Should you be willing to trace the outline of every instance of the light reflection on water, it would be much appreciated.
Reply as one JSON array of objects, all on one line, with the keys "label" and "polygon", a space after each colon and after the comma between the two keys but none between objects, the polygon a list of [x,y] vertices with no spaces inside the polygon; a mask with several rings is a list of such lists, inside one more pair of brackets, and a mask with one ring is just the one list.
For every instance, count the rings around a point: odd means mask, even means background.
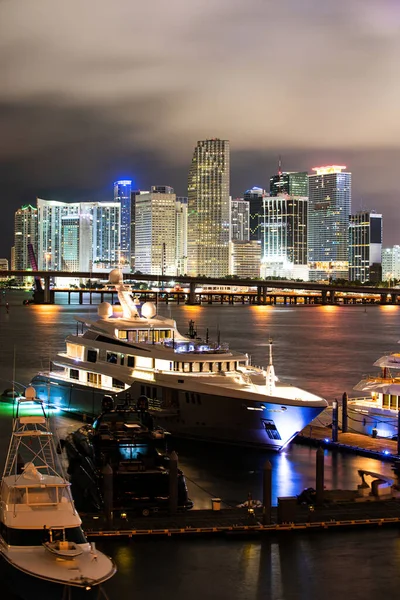
[{"label": "light reflection on water", "polygon": [[[215,539],[209,540],[142,540],[124,541],[98,540],[98,546],[116,557],[120,572],[106,587],[110,599],[136,598],[152,600],[166,596],[179,600],[221,599],[318,600],[350,598],[361,600],[397,594],[400,583],[400,541],[396,530],[373,530],[367,531],[291,535],[259,541]],[[214,340],[219,327],[222,341],[229,342],[233,349],[250,353],[255,364],[266,365],[269,336],[274,339],[274,362],[278,376],[322,395],[331,400],[352,388],[364,373],[373,372],[372,363],[386,351],[394,350],[400,335],[398,307],[349,307],[309,307],[207,306],[197,307],[160,305],[160,313],[176,319],[181,332],[187,332],[189,319],[195,320],[198,335],[205,335],[206,327]],[[265,452],[223,448],[206,444],[175,442],[181,465],[188,479],[188,486],[197,508],[210,507],[210,497],[220,497],[232,505],[246,500],[249,491],[255,499],[261,499],[263,468],[267,459],[273,464],[273,497],[298,494],[304,487],[315,487],[315,449],[292,444],[280,455]],[[26,384],[40,368],[46,368],[56,351],[63,350],[65,337],[76,330],[73,314],[96,316],[96,306],[22,306],[23,295],[7,293],[10,310],[9,315],[0,305],[0,385],[8,388],[13,377],[14,347],[16,355],[16,379]],[[331,453],[325,451],[325,484],[327,488],[354,489],[359,482],[359,468],[391,474],[390,465],[362,457]],[[0,456],[4,457],[10,431],[6,410],[0,417]]]}]

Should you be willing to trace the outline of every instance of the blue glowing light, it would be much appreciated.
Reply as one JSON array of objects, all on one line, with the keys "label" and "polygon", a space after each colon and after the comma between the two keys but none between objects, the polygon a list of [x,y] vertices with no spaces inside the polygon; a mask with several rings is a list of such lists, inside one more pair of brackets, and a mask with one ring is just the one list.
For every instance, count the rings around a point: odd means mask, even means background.
[{"label": "blue glowing light", "polygon": [[387,455],[391,454],[389,450],[385,450],[382,452],[386,455]]},{"label": "blue glowing light", "polygon": [[325,438],[324,440],[327,444],[328,442],[329,444],[330,440],[329,438]]},{"label": "blue glowing light", "polygon": [[119,180],[115,182],[114,185],[130,185],[132,184],[132,180]]}]

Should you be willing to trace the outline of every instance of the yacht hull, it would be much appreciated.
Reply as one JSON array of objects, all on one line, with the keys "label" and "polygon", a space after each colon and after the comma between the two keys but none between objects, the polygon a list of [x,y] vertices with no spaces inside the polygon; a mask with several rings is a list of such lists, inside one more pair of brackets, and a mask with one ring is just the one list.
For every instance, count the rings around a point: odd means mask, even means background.
[{"label": "yacht hull", "polygon": [[[259,402],[246,402],[245,398],[240,398],[229,395],[229,389],[226,389],[226,396],[215,395],[211,393],[197,392],[195,393],[151,384],[158,397],[169,398],[168,402],[156,401],[153,408],[150,400],[150,409],[158,426],[165,428],[174,436],[245,446],[261,447],[278,451],[285,447],[300,431],[323,411],[325,406],[314,406],[290,403],[279,397],[262,397]],[[41,374],[34,377],[31,384],[36,390],[38,398],[62,410],[89,416],[97,416],[101,411],[102,398],[110,391],[78,384],[74,384]],[[146,393],[147,387],[141,382],[134,382],[129,390],[130,397],[134,400]],[[124,391],[119,394],[122,403],[126,395]]]},{"label": "yacht hull", "polygon": [[101,585],[97,585],[87,590],[83,587],[74,586],[43,579],[21,569],[10,562],[5,553],[0,552],[0,557],[1,571],[3,575],[3,582],[5,579],[10,590],[15,596],[24,600],[31,600],[35,598],[42,600],[92,600],[103,599],[107,597],[103,595],[103,590]]}]

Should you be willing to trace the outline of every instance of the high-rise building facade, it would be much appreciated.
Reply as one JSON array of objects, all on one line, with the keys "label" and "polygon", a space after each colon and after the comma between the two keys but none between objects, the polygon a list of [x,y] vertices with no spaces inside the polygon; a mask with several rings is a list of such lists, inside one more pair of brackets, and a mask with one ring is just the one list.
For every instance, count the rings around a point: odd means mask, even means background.
[{"label": "high-rise building facade", "polygon": [[131,264],[131,192],[132,180],[120,180],[115,182],[114,183],[114,202],[119,202],[121,207],[120,212],[120,262],[121,266],[126,266]]},{"label": "high-rise building facade", "polygon": [[253,187],[244,193],[243,199],[249,202],[249,239],[253,241],[260,241],[264,246],[264,226],[265,222],[264,205],[264,199],[267,195],[264,189],[257,187]]},{"label": "high-rise building facade", "polygon": [[136,196],[135,201],[135,270],[147,274],[176,276],[176,193],[169,193],[147,192]]},{"label": "high-rise building facade", "polygon": [[307,228],[308,198],[292,196],[284,193],[277,196],[266,197],[264,201],[265,221],[265,227],[264,246],[262,256],[264,276],[281,276],[291,278],[308,279],[307,260]]},{"label": "high-rise building facade", "polygon": [[249,201],[239,198],[237,199],[230,199],[230,241],[249,241]]},{"label": "high-rise building facade", "polygon": [[119,265],[120,237],[120,203],[94,202],[66,203],[55,201],[49,201],[37,198],[38,220],[38,267],[43,270],[64,271],[90,271],[94,264],[97,269],[106,268],[114,268]]},{"label": "high-rise building facade", "polygon": [[93,266],[94,270],[105,269],[103,270],[112,269],[119,266],[120,256],[120,218],[121,204],[118,202],[100,202],[98,203],[90,203],[93,217],[92,233],[91,238],[93,241]]},{"label": "high-rise building facade", "polygon": [[370,281],[376,282],[381,280],[382,234],[382,215],[367,211],[361,211],[349,217],[349,280],[365,282]]},{"label": "high-rise building facade", "polygon": [[188,274],[195,275],[199,274],[210,277],[222,277],[227,275],[229,271],[229,188],[230,166],[229,144],[228,140],[211,139],[198,142],[194,152],[188,179]]},{"label": "high-rise building facade", "polygon": [[187,272],[187,233],[188,213],[187,211],[188,201],[187,197],[177,197],[176,202],[176,250],[175,254],[176,260],[176,275],[185,275]]},{"label": "high-rise building facade", "polygon": [[308,246],[308,253],[310,272],[310,279],[314,281],[342,278],[348,278],[348,268],[349,260],[348,256],[349,238],[349,218],[351,211],[351,173],[343,171],[347,167],[334,165],[314,168],[315,173],[309,176]]},{"label": "high-rise building facade", "polygon": [[304,197],[308,197],[308,172],[278,172],[278,174],[270,177],[270,196],[276,196],[284,193],[293,196]]},{"label": "high-rise building facade", "polygon": [[136,202],[136,198],[142,194],[147,194],[150,192],[147,190],[132,190],[131,193],[131,235],[130,241],[131,253],[130,264],[132,272],[136,270],[135,263],[135,234]]},{"label": "high-rise building facade", "polygon": [[38,209],[30,205],[26,205],[15,211],[14,224],[14,247],[12,265],[12,269],[17,270],[24,270],[32,268],[29,257],[28,250],[28,244],[31,244],[37,260],[38,248]]},{"label": "high-rise building facade", "polygon": [[242,241],[236,240],[230,242],[229,246],[230,254],[230,274],[237,276],[240,278],[260,278],[261,256],[261,242],[257,241]]},{"label": "high-rise building facade", "polygon": [[382,249],[382,280],[393,283],[393,280],[400,280],[400,245],[395,245],[392,247]]}]

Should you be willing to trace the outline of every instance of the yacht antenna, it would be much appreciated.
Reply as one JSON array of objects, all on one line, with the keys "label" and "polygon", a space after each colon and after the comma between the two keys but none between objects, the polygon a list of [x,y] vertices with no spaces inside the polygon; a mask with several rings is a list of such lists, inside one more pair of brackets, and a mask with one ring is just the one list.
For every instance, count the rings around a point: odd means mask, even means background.
[{"label": "yacht antenna", "polygon": [[273,341],[272,338],[269,338],[269,363],[266,372],[266,390],[267,394],[271,396],[274,395],[275,386],[276,378],[273,364],[273,360],[272,345]]}]

